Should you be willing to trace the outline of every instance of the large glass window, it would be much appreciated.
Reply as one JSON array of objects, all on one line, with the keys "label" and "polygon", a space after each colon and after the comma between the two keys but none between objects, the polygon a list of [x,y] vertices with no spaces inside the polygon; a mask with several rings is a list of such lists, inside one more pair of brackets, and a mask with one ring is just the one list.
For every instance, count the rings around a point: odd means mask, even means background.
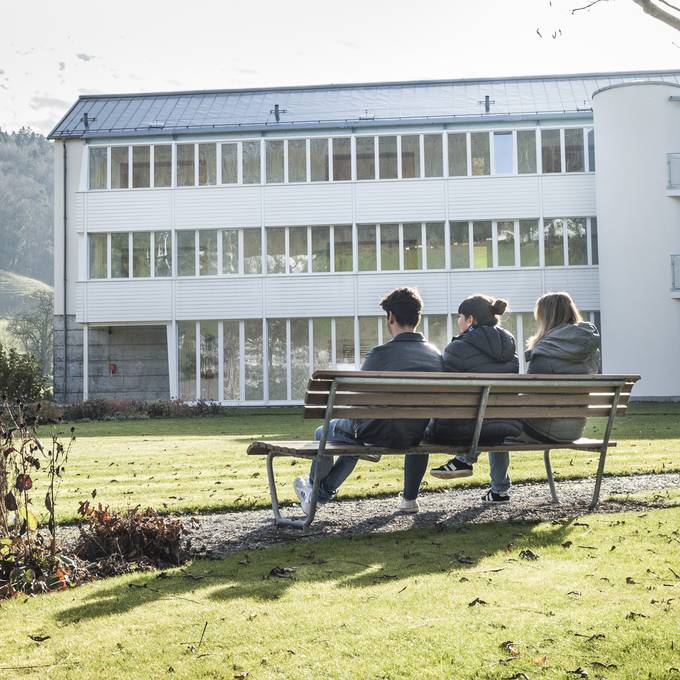
[{"label": "large glass window", "polygon": [[401,138],[401,156],[402,178],[415,178],[420,177],[420,135],[403,135]]},{"label": "large glass window", "polygon": [[378,336],[378,328],[379,318],[374,316],[369,317],[359,317],[359,336],[360,362],[363,362],[369,351],[379,343]]},{"label": "large glass window", "polygon": [[151,273],[151,232],[133,232],[133,267],[132,276],[136,278],[141,278],[150,277]]},{"label": "large glass window", "polygon": [[244,251],[244,274],[262,274],[261,237],[261,231],[258,229],[243,229]]},{"label": "large glass window", "polygon": [[329,161],[328,138],[317,139],[310,139],[310,161],[311,181],[329,181]]},{"label": "large glass window", "polygon": [[[537,331],[537,322],[533,312],[523,312],[521,313],[523,329],[523,344],[526,349],[529,340]],[[520,358],[522,358],[523,353],[520,352]]]},{"label": "large glass window", "polygon": [[218,400],[219,372],[218,321],[200,321],[200,398],[204,400],[213,401]]},{"label": "large glass window", "polygon": [[217,231],[213,230],[199,230],[199,275],[203,276],[208,275],[217,275]]},{"label": "large glass window", "polygon": [[357,180],[375,179],[376,175],[375,158],[375,148],[374,137],[356,137]]},{"label": "large glass window", "polygon": [[240,340],[239,321],[235,320],[223,321],[223,381],[224,399],[230,401],[238,401],[240,398]]},{"label": "large glass window", "polygon": [[397,224],[384,224],[380,226],[380,235],[381,271],[395,270],[399,270],[399,228]]},{"label": "large glass window", "polygon": [[568,261],[569,265],[587,265],[587,231],[585,218],[566,218],[565,223],[567,233]]},{"label": "large glass window", "polygon": [[115,233],[111,235],[111,278],[128,278],[130,273],[129,270],[129,233]]},{"label": "large glass window", "polygon": [[515,250],[514,221],[498,221],[497,227],[498,266],[515,266]]},{"label": "large glass window", "polygon": [[115,189],[120,188],[129,188],[129,151],[127,146],[123,147],[111,147],[111,188]]},{"label": "large glass window", "polygon": [[426,239],[427,269],[445,269],[445,251],[446,247],[445,240],[445,225],[441,222],[426,223]]},{"label": "large glass window", "polygon": [[539,224],[538,220],[520,220],[519,225],[520,264],[520,266],[539,266]]},{"label": "large glass window", "polygon": [[196,276],[195,253],[195,232],[193,231],[176,231],[177,249],[177,276]]},{"label": "large glass window", "polygon": [[267,272],[272,274],[285,272],[285,228],[279,227],[266,229],[267,245]]},{"label": "large glass window", "polygon": [[195,145],[193,144],[177,144],[176,149],[176,163],[177,167],[176,172],[177,177],[176,186],[194,186],[195,182],[195,169],[194,165]]},{"label": "large glass window", "polygon": [[360,225],[357,227],[358,241],[358,267],[359,271],[376,271],[377,267],[376,232],[376,225]]},{"label": "large glass window", "polygon": [[557,173],[561,172],[561,149],[560,130],[542,130],[541,136],[542,144],[542,169],[543,173]]},{"label": "large glass window", "polygon": [[238,181],[238,147],[237,143],[225,143],[221,145],[221,157],[222,175],[221,180],[222,184],[236,184]]},{"label": "large glass window", "polygon": [[287,400],[287,362],[286,339],[286,321],[282,319],[269,319],[267,323],[268,325],[268,358],[269,400]]},{"label": "large glass window", "polygon": [[583,128],[576,129],[565,129],[565,156],[566,172],[585,172],[584,143]]},{"label": "large glass window", "polygon": [[[506,330],[513,335],[513,336],[517,341],[517,324],[516,315],[509,312],[504,313],[500,320],[500,325]],[[520,347],[517,347],[517,351],[518,355],[522,354]]]},{"label": "large glass window", "polygon": [[513,162],[514,158],[513,141],[513,137],[512,132],[494,132],[494,152],[495,174],[508,174],[513,172]]},{"label": "large glass window", "polygon": [[594,137],[594,129],[589,129],[587,135],[588,157],[588,167],[589,171],[594,172],[595,170],[595,160]]},{"label": "large glass window", "polygon": [[473,238],[474,268],[489,268],[493,266],[492,253],[492,224],[488,221],[475,221],[473,224]]},{"label": "large glass window", "polygon": [[282,183],[284,180],[284,142],[281,140],[267,140],[265,143],[266,159],[266,179],[267,183]]},{"label": "large glass window", "polygon": [[597,218],[592,217],[590,221],[591,243],[591,263],[595,265],[599,264],[598,241],[598,235]]},{"label": "large glass window", "polygon": [[564,220],[558,219],[544,220],[544,242],[545,266],[561,266],[565,264],[564,259]]},{"label": "large glass window", "polygon": [[470,137],[471,141],[471,167],[473,176],[490,175],[490,150],[489,133],[485,132],[479,133],[471,133]]},{"label": "large glass window", "polygon": [[443,146],[441,134],[427,134],[423,136],[424,148],[424,173],[425,177],[443,177]]},{"label": "large glass window", "polygon": [[245,339],[244,353],[245,373],[245,400],[263,400],[263,354],[262,321],[259,319],[249,319],[244,321]]},{"label": "large glass window", "polygon": [[198,181],[200,186],[216,185],[217,176],[217,157],[216,150],[217,148],[215,143],[202,143],[198,145]]},{"label": "large glass window", "polygon": [[231,229],[222,231],[222,272],[225,274],[239,274],[239,260],[238,229]]},{"label": "large glass window", "polygon": [[154,145],[154,187],[170,187],[172,174],[172,147],[170,144]]},{"label": "large glass window", "polygon": [[398,177],[397,158],[397,136],[382,136],[378,138],[379,162],[379,179],[394,179]]},{"label": "large glass window", "polygon": [[107,147],[91,147],[89,150],[89,188],[92,190],[100,190],[107,189]]},{"label": "large glass window", "polygon": [[292,273],[302,273],[308,271],[308,231],[307,227],[291,227],[289,230],[289,271]]},{"label": "large glass window", "polygon": [[517,136],[518,174],[532,174],[537,172],[536,139],[536,134],[535,130],[519,130]]},{"label": "large glass window", "polygon": [[330,230],[328,226],[314,226],[311,228],[312,250],[312,272],[326,272],[330,271]]},{"label": "large glass window", "polygon": [[178,365],[179,395],[182,400],[192,401],[197,398],[196,391],[196,325],[194,321],[177,321],[178,345]]},{"label": "large glass window", "polygon": [[107,278],[107,234],[94,233],[89,235],[89,278],[94,279],[103,279]]},{"label": "large glass window", "polygon": [[155,266],[154,273],[155,277],[168,277],[172,276],[172,235],[170,231],[156,231],[154,235]]},{"label": "large glass window", "polygon": [[309,323],[307,319],[294,319],[290,321],[291,329],[291,345],[290,349],[291,365],[291,398],[295,400],[300,400],[304,399],[307,383],[310,375],[309,356]]},{"label": "large glass window", "polygon": [[260,158],[260,141],[247,141],[242,143],[242,175],[244,184],[259,184],[261,181]]},{"label": "large glass window", "polygon": [[451,269],[462,269],[470,267],[469,238],[469,227],[468,222],[451,222],[450,227],[451,253]]},{"label": "large glass window", "polygon": [[327,318],[313,319],[313,342],[314,370],[320,370],[330,368],[332,364],[331,320]]},{"label": "large glass window", "polygon": [[141,146],[132,146],[133,162],[132,184],[133,188],[146,188],[150,187],[150,146],[145,145]]},{"label": "large glass window", "polygon": [[353,270],[353,255],[352,230],[352,226],[334,226],[334,271],[339,272],[348,272]]},{"label": "large glass window", "polygon": [[346,181],[351,180],[351,138],[333,138],[333,179],[336,181]]},{"label": "large glass window", "polygon": [[449,170],[449,176],[467,176],[468,172],[467,161],[467,138],[466,133],[453,133],[448,135],[448,148]]},{"label": "large glass window", "polygon": [[418,223],[412,224],[403,224],[403,255],[404,269],[409,270],[419,270],[423,268],[422,226]]},{"label": "large glass window", "polygon": [[429,342],[433,344],[441,351],[448,344],[447,317],[446,315],[428,315],[427,318],[428,325],[427,338]]},{"label": "large glass window", "polygon": [[335,320],[336,361],[336,366],[338,370],[354,368],[355,364],[354,331],[354,317],[343,317]]},{"label": "large glass window", "polygon": [[307,141],[303,139],[288,140],[288,182],[307,182],[307,153],[306,149]]}]

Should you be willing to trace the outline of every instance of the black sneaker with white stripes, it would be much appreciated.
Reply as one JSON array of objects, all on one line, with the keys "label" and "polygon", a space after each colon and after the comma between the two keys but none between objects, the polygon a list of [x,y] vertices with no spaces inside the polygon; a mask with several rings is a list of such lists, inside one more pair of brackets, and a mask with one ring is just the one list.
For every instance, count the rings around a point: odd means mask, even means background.
[{"label": "black sneaker with white stripes", "polygon": [[431,469],[431,475],[440,479],[452,479],[472,476],[473,472],[473,466],[460,460],[457,458],[452,458],[445,464],[436,468]]},{"label": "black sneaker with white stripes", "polygon": [[507,494],[499,494],[495,492],[491,489],[488,489],[486,493],[481,497],[482,502],[485,503],[491,504],[506,503],[510,502],[510,496]]}]

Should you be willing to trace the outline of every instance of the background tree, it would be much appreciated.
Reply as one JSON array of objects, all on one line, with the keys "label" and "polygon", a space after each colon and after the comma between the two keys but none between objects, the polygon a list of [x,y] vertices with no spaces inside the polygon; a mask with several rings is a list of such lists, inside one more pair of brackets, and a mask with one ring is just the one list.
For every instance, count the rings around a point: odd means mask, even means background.
[{"label": "background tree", "polygon": [[18,340],[27,354],[33,356],[39,363],[45,376],[52,376],[53,338],[53,293],[46,291],[35,291],[24,298],[23,304],[14,318],[8,325],[8,331]]}]

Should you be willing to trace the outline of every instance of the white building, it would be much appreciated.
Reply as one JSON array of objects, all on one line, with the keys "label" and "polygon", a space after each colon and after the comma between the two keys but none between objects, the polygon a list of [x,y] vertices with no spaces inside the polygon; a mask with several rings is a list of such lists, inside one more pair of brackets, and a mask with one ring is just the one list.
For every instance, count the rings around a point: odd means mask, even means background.
[{"label": "white building", "polygon": [[318,368],[359,365],[368,348],[387,339],[378,299],[394,286],[417,286],[425,301],[424,333],[441,348],[452,335],[459,301],[477,291],[509,299],[512,310],[504,322],[522,344],[532,331],[535,298],[550,290],[569,290],[586,317],[602,327],[604,371],[643,374],[636,396],[680,397],[680,366],[676,350],[680,324],[680,153],[680,77],[678,71],[330,86],[81,97],[49,136],[56,141],[55,220],[55,398],[64,402],[91,398],[216,400],[231,404],[298,403],[311,370]]}]

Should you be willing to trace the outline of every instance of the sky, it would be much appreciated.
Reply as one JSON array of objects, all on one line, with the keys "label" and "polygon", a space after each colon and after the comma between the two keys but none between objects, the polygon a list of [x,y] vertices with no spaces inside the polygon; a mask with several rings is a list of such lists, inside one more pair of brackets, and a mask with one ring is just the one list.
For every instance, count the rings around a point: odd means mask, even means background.
[{"label": "sky", "polygon": [[27,126],[44,134],[50,131],[80,94],[216,89],[335,83],[502,76],[680,68],[680,33],[647,16],[632,0],[606,0],[572,15],[571,9],[588,4],[590,0],[347,0],[332,2],[304,0],[255,0],[235,2],[231,0],[118,0],[114,3],[72,0],[0,0],[0,128],[9,132]]}]

